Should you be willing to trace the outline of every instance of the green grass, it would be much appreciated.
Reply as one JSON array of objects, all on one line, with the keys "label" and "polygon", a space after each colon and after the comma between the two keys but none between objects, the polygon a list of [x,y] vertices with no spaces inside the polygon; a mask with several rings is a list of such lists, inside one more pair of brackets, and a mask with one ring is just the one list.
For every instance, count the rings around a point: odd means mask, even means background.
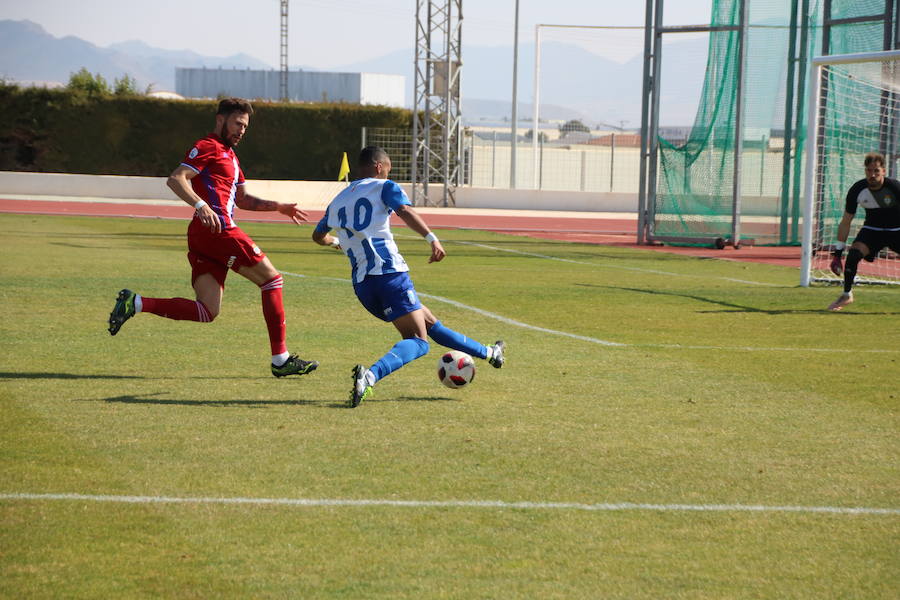
[{"label": "green grass", "polygon": [[[354,410],[346,409],[352,365],[373,362],[397,340],[393,328],[367,315],[353,296],[345,257],[309,242],[310,227],[248,223],[247,231],[286,274],[285,295],[290,349],[322,363],[313,375],[277,381],[268,371],[268,344],[256,287],[232,273],[220,315],[213,324],[184,323],[141,314],[110,338],[105,322],[119,288],[126,286],[152,297],[191,296],[182,221],[0,215],[0,493],[239,498],[664,504],[900,508],[898,397],[900,289],[861,288],[853,305],[836,315],[822,310],[838,293],[835,288],[800,289],[796,269],[468,231],[442,231],[449,258],[427,266],[427,244],[397,231],[418,290],[532,326],[622,344],[610,346],[520,326],[434,299],[424,300],[446,325],[484,342],[508,341],[508,364],[498,371],[481,362],[472,388],[456,391],[441,387],[434,374],[439,348],[377,384],[374,399]],[[0,499],[0,598],[179,597],[440,598],[894,598],[900,585],[897,557],[900,515],[762,511],[586,510],[464,506],[309,506]]]}]

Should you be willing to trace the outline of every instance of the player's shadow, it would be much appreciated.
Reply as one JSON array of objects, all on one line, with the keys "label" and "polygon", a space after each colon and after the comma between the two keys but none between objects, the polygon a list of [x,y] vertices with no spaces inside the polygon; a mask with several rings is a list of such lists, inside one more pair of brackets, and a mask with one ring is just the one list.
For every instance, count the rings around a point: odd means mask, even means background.
[{"label": "player's shadow", "polygon": [[52,372],[0,372],[0,379],[61,379],[66,380],[89,379],[146,379],[142,376],[130,375],[81,374]]},{"label": "player's shadow", "polygon": [[[605,286],[594,284],[578,283],[574,285],[585,287],[594,287],[619,290],[654,295],[660,295],[686,298],[702,302],[726,307],[726,310],[701,310],[696,312],[703,313],[739,313],[743,312],[773,315],[796,314],[820,314],[827,312],[824,308],[806,309],[766,309],[690,294],[661,290],[654,290],[612,286]],[[840,314],[857,315],[896,315],[900,313],[888,312],[856,312],[843,310]]]},{"label": "player's shadow", "polygon": [[[177,241],[182,241],[185,236],[181,233],[159,233],[149,232],[129,231],[127,232],[115,232],[99,233],[95,232],[83,233],[66,232],[63,236],[67,239],[86,239],[93,240],[105,238],[114,239],[126,239],[128,240],[136,238],[157,239],[171,239]],[[30,237],[45,238],[63,235],[60,232],[43,230],[39,231],[20,232],[16,234],[25,237]]]},{"label": "player's shadow", "polygon": [[[219,375],[180,375],[176,377],[158,377],[153,379],[165,380],[167,379],[202,380],[212,380],[221,381],[222,377]],[[254,381],[258,382],[263,381],[271,381],[273,376],[259,375],[229,375],[229,381],[235,381],[239,380]]]},{"label": "player's shadow", "polygon": [[168,406],[193,406],[211,408],[244,407],[251,408],[263,408],[277,406],[330,406],[336,408],[344,405],[331,404],[320,401],[300,399],[290,400],[258,400],[238,399],[216,400],[195,400],[154,398],[164,392],[142,396],[124,395],[100,399],[95,401],[110,403]]},{"label": "player's shadow", "polygon": [[79,244],[58,242],[50,242],[49,245],[59,246],[64,247],[70,248],[87,249],[96,250],[109,249],[109,246],[100,246],[83,244]]},{"label": "player's shadow", "polygon": [[406,402],[461,402],[462,400],[458,398],[454,398],[443,396],[399,396],[401,397],[383,398],[372,398],[365,401],[364,404],[375,403]]}]

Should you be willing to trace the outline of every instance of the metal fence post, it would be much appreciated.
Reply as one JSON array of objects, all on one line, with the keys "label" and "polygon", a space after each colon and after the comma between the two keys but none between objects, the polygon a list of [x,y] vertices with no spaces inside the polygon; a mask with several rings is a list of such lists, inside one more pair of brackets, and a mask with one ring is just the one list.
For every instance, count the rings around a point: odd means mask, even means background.
[{"label": "metal fence post", "polygon": [[581,177],[580,186],[580,191],[586,191],[586,169],[587,155],[586,151],[581,151],[581,168],[580,173]]},{"label": "metal fence post", "polygon": [[610,176],[609,191],[612,192],[614,183],[614,168],[615,142],[615,133],[611,133],[610,156]]},{"label": "metal fence post", "polygon": [[736,70],[736,101],[734,125],[735,144],[734,151],[732,191],[732,221],[731,242],[734,248],[740,247],[741,231],[742,201],[742,162],[743,156],[745,89],[748,31],[749,0],[739,0],[739,18],[740,26],[738,32],[738,52]]},{"label": "metal fence post", "polygon": [[496,187],[495,177],[496,171],[496,156],[497,136],[497,132],[493,130],[492,151],[492,158],[491,181],[491,187]]},{"label": "metal fence post", "polygon": [[540,154],[539,161],[539,167],[538,190],[543,189],[543,168],[544,146],[544,140],[541,136],[539,147]]},{"label": "metal fence post", "polygon": [[759,195],[763,197],[765,163],[766,157],[766,136],[763,134],[761,138],[760,166],[759,191]]},{"label": "metal fence post", "polygon": [[460,171],[462,182],[461,180],[460,185],[468,184],[471,188],[474,168],[474,139],[470,137],[467,144],[465,136],[460,136],[460,144],[463,149],[461,153],[464,160],[464,170]]}]

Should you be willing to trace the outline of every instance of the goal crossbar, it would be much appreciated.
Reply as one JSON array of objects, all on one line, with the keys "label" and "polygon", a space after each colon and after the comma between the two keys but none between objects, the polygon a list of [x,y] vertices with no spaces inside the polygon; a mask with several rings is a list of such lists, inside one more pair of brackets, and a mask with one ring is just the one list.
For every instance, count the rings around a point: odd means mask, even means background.
[{"label": "goal crossbar", "polygon": [[[885,51],[822,56],[813,58],[811,62],[814,67],[820,67],[824,65],[853,64],[853,63],[870,62],[884,60],[895,60],[900,58],[900,50],[892,50],[890,51]],[[811,82],[811,86],[815,84]]]}]

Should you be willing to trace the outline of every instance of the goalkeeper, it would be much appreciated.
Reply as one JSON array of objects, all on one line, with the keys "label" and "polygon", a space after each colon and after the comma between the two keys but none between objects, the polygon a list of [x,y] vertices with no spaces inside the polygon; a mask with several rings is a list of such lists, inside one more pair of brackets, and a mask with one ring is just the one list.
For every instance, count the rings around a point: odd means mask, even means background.
[{"label": "goalkeeper", "polygon": [[[844,214],[838,228],[837,238],[830,267],[835,274],[844,276],[844,291],[827,309],[837,311],[853,302],[852,288],[860,260],[873,261],[882,248],[887,247],[900,255],[900,181],[885,177],[885,157],[881,154],[873,152],[866,155],[864,161],[866,177],[854,183],[847,194]],[[846,262],[842,264],[843,253],[850,230],[850,226],[859,205],[866,209],[865,220],[850,248]]]}]

